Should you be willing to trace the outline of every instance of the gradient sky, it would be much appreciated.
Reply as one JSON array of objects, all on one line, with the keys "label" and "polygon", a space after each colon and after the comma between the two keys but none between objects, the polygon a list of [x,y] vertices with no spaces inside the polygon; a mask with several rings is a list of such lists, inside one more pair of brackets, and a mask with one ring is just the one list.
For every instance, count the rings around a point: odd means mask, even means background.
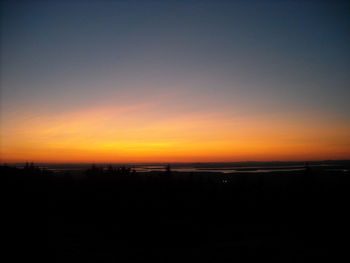
[{"label": "gradient sky", "polygon": [[1,126],[0,138],[1,162],[134,162],[284,160],[350,159],[350,5],[348,1],[326,1],[12,1],[2,1],[1,6]]}]

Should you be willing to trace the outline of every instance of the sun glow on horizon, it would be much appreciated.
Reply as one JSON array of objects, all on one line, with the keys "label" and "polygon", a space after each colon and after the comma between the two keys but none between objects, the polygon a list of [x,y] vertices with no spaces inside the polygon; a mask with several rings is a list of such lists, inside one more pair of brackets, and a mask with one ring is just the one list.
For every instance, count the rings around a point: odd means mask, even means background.
[{"label": "sun glow on horizon", "polygon": [[350,157],[349,147],[350,143],[348,136],[350,132],[350,127],[339,120],[321,119],[306,115],[298,116],[281,114],[253,116],[239,116],[223,111],[207,113],[202,112],[175,114],[169,117],[164,112],[163,105],[153,104],[139,104],[128,106],[106,106],[88,107],[74,112],[55,114],[28,114],[24,117],[5,121],[1,133],[1,162],[22,162],[26,161],[43,162],[165,162],[248,161],[259,160],[263,161],[282,160],[289,160],[346,159]]}]

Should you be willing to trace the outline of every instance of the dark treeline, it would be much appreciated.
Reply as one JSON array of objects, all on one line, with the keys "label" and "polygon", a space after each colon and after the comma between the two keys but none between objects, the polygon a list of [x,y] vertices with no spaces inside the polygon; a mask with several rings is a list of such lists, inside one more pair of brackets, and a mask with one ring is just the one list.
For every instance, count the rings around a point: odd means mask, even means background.
[{"label": "dark treeline", "polygon": [[41,169],[32,164],[28,164],[22,169],[1,165],[1,174],[11,225],[14,225],[9,243],[17,247],[24,247],[33,242],[34,236],[41,237],[42,244],[38,245],[28,255],[35,257],[46,251],[50,252],[48,262],[181,262],[186,260],[193,262],[272,262],[310,262],[326,258],[332,259],[348,257],[349,220],[348,211],[350,177],[349,172],[327,171],[306,166],[304,171],[251,174],[189,173],[172,172],[170,165],[160,172],[140,173],[126,167],[103,167],[93,166],[84,172],[84,176],[77,178],[68,173],[56,173]]}]

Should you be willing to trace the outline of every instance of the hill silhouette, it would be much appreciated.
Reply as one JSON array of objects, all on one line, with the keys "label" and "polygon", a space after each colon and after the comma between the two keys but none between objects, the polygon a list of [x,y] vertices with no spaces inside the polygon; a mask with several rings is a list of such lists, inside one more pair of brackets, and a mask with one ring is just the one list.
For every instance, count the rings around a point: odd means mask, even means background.
[{"label": "hill silhouette", "polygon": [[42,244],[36,244],[36,250],[31,249],[28,255],[37,256],[44,251],[50,251],[50,262],[181,262],[186,260],[193,262],[309,262],[327,258],[332,259],[347,257],[347,242],[342,241],[349,237],[349,217],[347,213],[350,179],[349,172],[328,171],[307,166],[301,171],[227,175],[207,172],[189,173],[173,172],[170,166],[156,172],[142,173],[126,167],[100,167],[94,165],[85,171],[81,178],[77,178],[68,173],[56,173],[28,164],[23,169],[7,166],[0,167],[11,224],[15,226],[11,234],[15,248],[26,247],[34,241],[33,236],[40,237]]}]

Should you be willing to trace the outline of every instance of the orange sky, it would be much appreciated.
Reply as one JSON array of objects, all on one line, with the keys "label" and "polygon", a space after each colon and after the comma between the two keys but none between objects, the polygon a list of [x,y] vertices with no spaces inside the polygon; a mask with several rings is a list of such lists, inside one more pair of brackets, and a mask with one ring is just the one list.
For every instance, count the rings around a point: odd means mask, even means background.
[{"label": "orange sky", "polygon": [[136,5],[131,1],[93,1],[85,5],[82,1],[55,1],[54,7],[44,1],[7,1],[2,6],[0,57],[0,162],[7,162],[172,162],[306,160],[350,159],[350,108],[349,5],[342,1],[315,1],[296,4],[291,0],[281,4],[274,1],[257,1],[248,5],[243,1],[188,1],[169,1],[145,1]]},{"label": "orange sky", "polygon": [[27,161],[42,162],[168,162],[219,161],[274,160],[305,160],[350,159],[350,125],[340,119],[336,119],[325,116],[316,118],[314,114],[263,114],[255,116],[240,116],[224,111],[207,113],[203,112],[176,114],[170,117],[161,116],[162,108],[157,103],[127,106],[99,106],[89,107],[71,112],[51,114],[28,112],[20,117],[3,119],[1,133],[1,162],[23,162]]}]

